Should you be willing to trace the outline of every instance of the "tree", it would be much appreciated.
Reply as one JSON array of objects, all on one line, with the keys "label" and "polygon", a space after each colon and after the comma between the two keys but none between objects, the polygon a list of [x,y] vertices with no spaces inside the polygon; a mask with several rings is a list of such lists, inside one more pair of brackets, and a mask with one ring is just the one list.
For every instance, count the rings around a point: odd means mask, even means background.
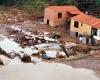
[{"label": "tree", "polygon": [[100,7],[100,0],[94,0],[95,5],[98,7]]},{"label": "tree", "polygon": [[60,5],[68,5],[72,4],[72,0],[55,0],[55,4]]}]

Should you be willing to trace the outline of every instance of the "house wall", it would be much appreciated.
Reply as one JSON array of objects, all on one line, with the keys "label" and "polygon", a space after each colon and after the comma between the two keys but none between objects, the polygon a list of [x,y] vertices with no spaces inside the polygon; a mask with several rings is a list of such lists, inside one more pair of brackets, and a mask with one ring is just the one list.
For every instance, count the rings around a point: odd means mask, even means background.
[{"label": "house wall", "polygon": [[[54,16],[55,14],[54,21],[54,26],[62,25],[62,24],[66,23],[66,16],[67,16],[66,12],[55,12]],[[58,18],[58,13],[62,13],[62,18]]]},{"label": "house wall", "polygon": [[[54,11],[48,8],[45,9],[44,18],[44,23],[47,24],[47,18],[49,21],[50,26],[58,26],[66,23],[67,16],[68,17],[70,16],[68,15],[67,15],[67,11]],[[58,18],[58,13],[62,13],[62,18]]]},{"label": "house wall", "polygon": [[47,24],[47,20],[49,20],[49,26],[54,26],[54,20],[46,18],[44,18],[44,24]]},{"label": "house wall", "polygon": [[79,27],[78,28],[74,27],[74,21],[76,20],[71,19],[70,30],[72,32],[78,32],[79,34],[86,35],[91,35],[91,26],[88,25],[83,23],[79,22]]},{"label": "house wall", "polygon": [[100,44],[100,29],[98,29],[97,34],[97,36],[93,35],[95,36],[93,36],[96,41],[97,44]]},{"label": "house wall", "polygon": [[[71,19],[71,24],[70,25],[71,27],[70,28],[71,34],[75,36],[75,32],[78,32],[78,34],[85,35],[91,35],[91,26],[88,25],[83,23],[79,22],[79,28],[75,28],[74,25],[74,21],[76,20]],[[98,29],[97,36],[94,36],[94,38],[96,42],[96,44],[100,44],[100,36],[99,38],[100,34],[100,29]],[[86,37],[84,35],[82,43],[86,43]],[[91,38],[89,38],[89,43],[87,43],[91,45]]]},{"label": "house wall", "polygon": [[98,29],[98,31],[97,36],[100,37],[100,29]]},{"label": "house wall", "polygon": [[47,24],[47,20],[49,20],[49,26],[54,26],[54,15],[55,17],[54,13],[55,15],[54,11],[53,11],[50,9],[46,8],[44,14],[44,24]]}]

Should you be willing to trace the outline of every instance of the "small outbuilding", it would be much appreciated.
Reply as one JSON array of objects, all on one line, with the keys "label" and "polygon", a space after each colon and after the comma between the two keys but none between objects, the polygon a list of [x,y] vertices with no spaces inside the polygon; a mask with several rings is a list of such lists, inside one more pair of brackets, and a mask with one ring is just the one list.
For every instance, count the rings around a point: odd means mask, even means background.
[{"label": "small outbuilding", "polygon": [[50,26],[54,26],[52,27],[57,26],[64,24],[66,24],[67,20],[70,24],[70,18],[81,13],[82,13],[79,9],[74,6],[50,6],[46,8],[45,7],[44,18],[44,23]]}]

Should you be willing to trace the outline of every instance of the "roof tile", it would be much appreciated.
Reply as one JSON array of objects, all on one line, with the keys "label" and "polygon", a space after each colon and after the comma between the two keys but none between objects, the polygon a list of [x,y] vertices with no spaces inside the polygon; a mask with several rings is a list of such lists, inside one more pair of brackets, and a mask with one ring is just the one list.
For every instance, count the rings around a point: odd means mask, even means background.
[{"label": "roof tile", "polygon": [[82,12],[76,7],[74,6],[48,6],[50,7],[46,7],[54,11],[59,11],[57,12],[62,11],[68,11],[74,14],[78,14]]},{"label": "roof tile", "polygon": [[83,14],[78,15],[71,18],[77,21],[79,21],[86,24],[93,26],[97,28],[100,28],[100,19],[97,18],[89,15],[87,15],[83,13]]}]

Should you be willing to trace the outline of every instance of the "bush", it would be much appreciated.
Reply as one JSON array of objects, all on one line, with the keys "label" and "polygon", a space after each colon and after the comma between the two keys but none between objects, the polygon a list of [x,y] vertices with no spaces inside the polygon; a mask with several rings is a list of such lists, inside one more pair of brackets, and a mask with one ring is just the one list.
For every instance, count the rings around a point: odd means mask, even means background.
[{"label": "bush", "polygon": [[7,6],[13,6],[17,7],[21,9],[23,9],[27,11],[33,11],[42,10],[42,12],[47,5],[47,1],[45,0],[0,0],[0,5]]}]

